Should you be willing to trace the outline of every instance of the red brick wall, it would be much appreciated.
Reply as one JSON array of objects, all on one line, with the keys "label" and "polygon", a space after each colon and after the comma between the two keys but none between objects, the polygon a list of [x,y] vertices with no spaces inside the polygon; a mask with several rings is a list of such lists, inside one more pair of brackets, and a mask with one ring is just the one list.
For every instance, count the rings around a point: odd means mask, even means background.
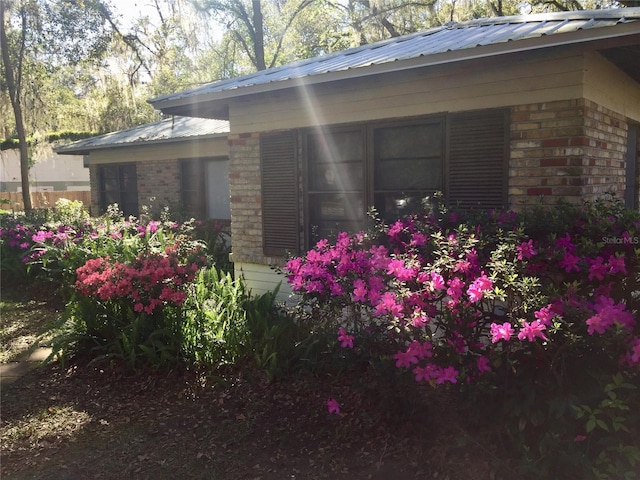
[{"label": "red brick wall", "polygon": [[520,105],[512,108],[511,119],[511,153],[509,173],[509,203],[513,207],[538,203],[548,204],[555,203],[558,197],[564,197],[567,201],[578,203],[585,199],[594,199],[607,192],[615,192],[619,198],[623,198],[625,181],[625,159],[627,127],[625,118],[586,99],[579,99],[538,104]]}]

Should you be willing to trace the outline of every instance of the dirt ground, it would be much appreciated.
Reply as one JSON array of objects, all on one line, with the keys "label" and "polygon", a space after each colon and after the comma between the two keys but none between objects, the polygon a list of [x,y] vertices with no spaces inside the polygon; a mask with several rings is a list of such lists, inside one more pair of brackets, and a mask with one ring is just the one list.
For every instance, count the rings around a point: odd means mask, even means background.
[{"label": "dirt ground", "polygon": [[[470,436],[469,420],[462,417],[450,394],[414,388],[409,391],[381,392],[367,371],[321,376],[306,375],[269,381],[260,372],[241,370],[204,375],[186,371],[129,373],[114,366],[90,366],[80,362],[63,366],[56,362],[37,369],[1,389],[1,479],[216,479],[233,480],[332,479],[463,479],[486,480],[497,478],[488,453],[477,436]],[[15,355],[31,338],[27,328],[13,323],[32,323],[3,300],[2,343],[14,352],[3,351],[3,362]],[[28,317],[40,325],[55,317],[57,305],[41,302],[31,305]],[[343,406],[340,415],[327,413],[327,397],[337,397]],[[407,402],[407,395],[420,396],[420,400]]]}]

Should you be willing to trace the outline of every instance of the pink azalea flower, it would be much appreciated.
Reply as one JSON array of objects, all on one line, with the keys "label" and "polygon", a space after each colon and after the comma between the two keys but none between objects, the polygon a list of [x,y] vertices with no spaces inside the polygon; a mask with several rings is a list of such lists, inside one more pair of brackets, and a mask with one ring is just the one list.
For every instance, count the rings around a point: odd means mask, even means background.
[{"label": "pink azalea flower", "polygon": [[599,296],[596,300],[593,306],[596,313],[585,322],[589,326],[587,331],[590,336],[594,333],[603,334],[609,328],[616,323],[628,330],[632,330],[636,323],[635,319],[631,313],[627,311],[624,304],[616,304],[612,297]]},{"label": "pink azalea flower", "polygon": [[449,382],[454,384],[457,383],[457,377],[459,372],[452,366],[450,366],[439,370],[435,379],[437,384],[442,384],[446,382]]},{"label": "pink azalea flower", "polygon": [[442,290],[445,288],[445,284],[444,279],[439,273],[435,272],[431,272],[431,282],[430,286],[433,291],[437,291]]},{"label": "pink azalea flower", "polygon": [[618,273],[627,274],[625,263],[625,257],[623,256],[618,257],[614,255],[611,255],[606,265],[609,273],[614,274]]},{"label": "pink azalea flower", "polygon": [[480,356],[476,358],[476,363],[478,371],[478,372],[482,373],[485,372],[489,372],[491,371],[490,362],[488,358],[484,356]]},{"label": "pink azalea flower", "polygon": [[491,280],[483,273],[482,276],[477,278],[468,289],[467,293],[471,302],[476,303],[481,300],[485,292],[491,290],[493,285]]},{"label": "pink azalea flower", "polygon": [[327,402],[327,406],[329,414],[340,414],[340,409],[341,407],[339,403],[333,398],[328,398]]},{"label": "pink azalea flower", "polygon": [[596,279],[601,281],[604,280],[604,276],[607,274],[608,270],[607,265],[604,264],[604,260],[600,255],[594,260],[589,259],[588,262],[590,265],[588,279],[592,280]]},{"label": "pink azalea flower", "polygon": [[501,325],[495,324],[497,323],[492,323],[490,327],[490,332],[492,339],[492,343],[496,343],[501,340],[509,341],[514,332],[513,328],[509,322],[506,322]]},{"label": "pink azalea flower", "polygon": [[356,279],[353,284],[354,288],[353,295],[353,300],[356,302],[366,302],[367,292],[366,283],[360,279]]},{"label": "pink azalea flower", "polygon": [[528,259],[537,254],[537,252],[534,248],[532,239],[527,242],[522,242],[516,249],[518,253],[517,255],[517,259],[520,260]]},{"label": "pink azalea flower", "polygon": [[396,367],[401,368],[401,367],[408,368],[413,364],[417,364],[418,360],[417,356],[411,351],[407,350],[406,352],[398,351],[393,357],[394,360],[396,360]]},{"label": "pink azalea flower", "polygon": [[535,318],[543,324],[543,325],[550,326],[552,322],[552,320],[555,315],[552,304],[548,304],[547,306],[542,308],[534,313]]},{"label": "pink azalea flower", "polygon": [[521,329],[517,336],[518,336],[518,339],[523,340],[526,338],[529,342],[533,342],[536,338],[540,338],[544,340],[549,340],[543,332],[546,330],[546,326],[538,320],[536,320],[528,324],[528,322],[523,320]]},{"label": "pink azalea flower", "polygon": [[383,315],[386,313],[392,314],[391,315],[396,318],[402,318],[402,305],[397,303],[397,299],[395,294],[391,292],[385,292],[381,297],[379,302],[376,307],[375,312],[376,315]]},{"label": "pink azalea flower", "polygon": [[428,364],[423,367],[415,367],[413,371],[415,378],[416,382],[424,381],[429,382],[438,375],[438,367],[432,364]]},{"label": "pink azalea flower", "polygon": [[575,256],[571,253],[565,250],[564,258],[560,261],[559,265],[568,273],[572,271],[580,272],[580,269],[578,262],[580,261],[580,257]]},{"label": "pink azalea flower", "polygon": [[420,232],[418,232],[413,235],[411,242],[411,246],[421,246],[425,244],[427,239],[426,235]]},{"label": "pink azalea flower", "polygon": [[635,338],[631,345],[631,349],[627,356],[628,359],[631,364],[636,364],[640,363],[640,337],[636,337],[638,338]]},{"label": "pink azalea flower", "polygon": [[387,269],[387,273],[394,276],[402,282],[411,280],[415,277],[415,273],[411,268],[406,268],[403,260],[394,259],[389,262]]},{"label": "pink azalea flower", "polygon": [[341,344],[342,349],[343,348],[354,348],[353,343],[354,337],[353,335],[349,335],[347,334],[345,329],[341,327],[338,331],[338,340]]},{"label": "pink azalea flower", "polygon": [[449,286],[447,290],[447,295],[451,296],[454,303],[457,303],[462,294],[464,283],[460,278],[455,277],[447,282]]},{"label": "pink azalea flower", "polygon": [[421,343],[415,339],[409,346],[407,350],[410,353],[420,359],[429,358],[433,356],[432,350],[433,346],[429,341]]}]

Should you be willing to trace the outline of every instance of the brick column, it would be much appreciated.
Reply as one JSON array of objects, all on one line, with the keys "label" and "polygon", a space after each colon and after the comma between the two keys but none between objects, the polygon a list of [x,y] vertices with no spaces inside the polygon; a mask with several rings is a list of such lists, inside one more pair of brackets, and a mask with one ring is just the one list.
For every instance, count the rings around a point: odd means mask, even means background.
[{"label": "brick column", "polygon": [[262,232],[260,154],[260,138],[258,132],[248,134],[230,134],[228,138],[229,148],[230,173],[231,223],[232,249],[232,258],[234,262],[239,262],[263,264],[267,263],[263,255]]}]

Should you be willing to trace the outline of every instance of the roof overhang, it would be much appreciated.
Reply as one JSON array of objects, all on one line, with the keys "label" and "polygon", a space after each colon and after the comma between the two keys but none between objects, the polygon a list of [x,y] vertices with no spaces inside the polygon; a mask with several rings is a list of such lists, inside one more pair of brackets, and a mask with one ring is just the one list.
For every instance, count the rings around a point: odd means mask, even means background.
[{"label": "roof overhang", "polygon": [[155,145],[159,145],[183,143],[189,143],[191,144],[213,139],[223,139],[227,137],[229,133],[218,133],[214,134],[202,135],[168,139],[146,140],[142,141],[112,144],[84,145],[80,144],[76,145],[72,144],[62,146],[54,148],[55,153],[62,155],[88,155],[92,152],[99,151],[117,150],[118,151],[126,149],[145,147]]},{"label": "roof overhang", "polygon": [[[409,70],[413,69],[507,55],[557,47],[580,45],[599,50],[611,50],[621,48],[636,48],[640,43],[640,21],[635,21],[604,28],[587,29],[564,33],[490,44],[420,56],[405,60],[388,61],[363,67],[351,68],[319,74],[295,77],[295,74],[285,80],[218,90],[211,92],[189,92],[148,100],[152,105],[166,114],[229,120],[229,102],[243,97],[323,84]],[[631,71],[637,71],[637,56],[627,57],[620,52],[611,55],[616,57],[615,64],[628,64]]]}]

